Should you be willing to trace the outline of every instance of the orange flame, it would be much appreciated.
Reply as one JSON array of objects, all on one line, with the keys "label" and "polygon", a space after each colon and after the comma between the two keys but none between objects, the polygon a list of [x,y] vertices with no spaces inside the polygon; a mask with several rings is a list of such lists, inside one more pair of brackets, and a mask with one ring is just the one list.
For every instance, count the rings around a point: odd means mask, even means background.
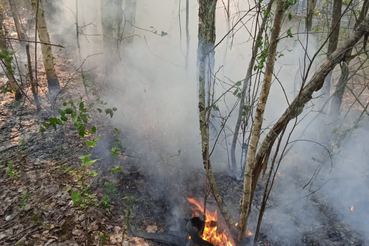
[{"label": "orange flame", "polygon": [[[205,226],[203,231],[202,238],[203,239],[215,245],[222,246],[231,246],[235,245],[232,238],[228,238],[224,232],[219,232],[218,229],[216,222],[218,221],[217,215],[217,211],[211,212],[208,210],[206,210],[206,217]],[[195,206],[193,216],[200,216],[204,211],[204,207],[194,199],[192,198],[187,198],[188,201]],[[248,231],[248,235],[251,237],[252,233]],[[236,223],[235,226],[238,226],[238,223]]]},{"label": "orange flame", "polygon": [[351,209],[349,210],[354,211],[354,206],[351,206]]}]

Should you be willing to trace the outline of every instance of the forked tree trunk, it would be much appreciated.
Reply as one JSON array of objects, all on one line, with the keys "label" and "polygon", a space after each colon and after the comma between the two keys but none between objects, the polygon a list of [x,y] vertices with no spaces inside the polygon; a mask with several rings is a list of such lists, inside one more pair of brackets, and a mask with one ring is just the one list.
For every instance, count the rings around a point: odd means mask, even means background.
[{"label": "forked tree trunk", "polygon": [[208,108],[207,101],[209,95],[205,88],[206,88],[206,84],[210,84],[212,77],[212,68],[214,65],[214,57],[215,29],[215,13],[217,0],[199,0],[199,12],[198,41],[198,70],[199,92],[199,101],[198,105],[199,109],[199,116],[202,147],[202,155],[204,168],[206,169],[206,174],[210,184],[212,191],[221,213],[225,220],[230,230],[234,230],[234,224],[230,214],[222,198],[212,170],[209,154],[209,121],[207,116],[208,112]]},{"label": "forked tree trunk", "polygon": [[[44,66],[45,68],[48,85],[49,92],[56,91],[60,89],[60,85],[55,69],[53,59],[52,49],[50,45],[41,44],[41,48]],[[40,42],[45,43],[51,43],[47,27],[41,0],[31,0],[32,6],[35,16],[38,12],[37,21],[37,25],[38,35]],[[37,10],[37,1],[39,1],[39,6]]]},{"label": "forked tree trunk", "polygon": [[120,46],[122,38],[123,32],[123,0],[100,0],[100,5],[101,17],[103,33],[104,53],[105,61],[106,75],[109,76],[113,70],[114,66],[120,61],[119,56]]},{"label": "forked tree trunk", "polygon": [[350,38],[346,39],[343,45],[337,49],[331,56],[324,61],[320,67],[314,74],[306,85],[278,120],[277,122],[267,134],[260,147],[254,161],[254,169],[252,173],[252,190],[250,204],[251,204],[258,179],[263,169],[263,162],[273,145],[276,139],[290,121],[300,115],[303,111],[304,107],[312,98],[312,94],[316,91],[320,90],[328,73],[333,70],[334,67],[345,59],[348,50],[350,50],[365,34],[369,32],[369,17],[366,17],[364,21],[358,26]]},{"label": "forked tree trunk", "polygon": [[[347,53],[347,54],[346,58],[342,64],[341,77],[340,75],[339,81],[336,87],[336,89],[333,95],[332,100],[330,107],[330,115],[337,117],[339,114],[345,89],[348,81],[349,73],[349,64],[352,59],[352,49],[350,49]],[[369,4],[369,0],[364,0],[363,4],[362,9],[356,23],[355,24],[355,28],[363,21],[368,12]]]},{"label": "forked tree trunk", "polygon": [[[342,9],[342,0],[334,0],[333,7],[332,20],[330,32],[332,32],[331,37],[330,35],[327,53],[327,57],[329,57],[337,48],[339,36],[340,29],[340,25]],[[331,85],[332,73],[329,73],[325,80],[325,82],[323,86],[323,91],[326,95],[325,98],[328,98],[330,94]]]},{"label": "forked tree trunk", "polygon": [[315,7],[317,2],[317,0],[308,0],[307,6],[307,10],[306,25],[306,31],[309,32],[311,31],[312,27],[312,23],[314,12]]},{"label": "forked tree trunk", "polygon": [[[6,75],[8,79],[9,88],[14,92],[15,92],[15,100],[18,101],[22,98],[22,94],[21,94],[19,86],[15,79],[13,72],[12,73],[11,69],[8,69],[10,64],[5,64],[8,62],[4,61],[5,67],[4,67]],[[0,49],[3,50],[7,49],[7,45],[3,28],[4,14],[4,9],[3,9],[1,10],[0,11]]]},{"label": "forked tree trunk", "polygon": [[[262,22],[252,49],[252,56],[250,60],[245,79],[243,80],[242,94],[239,107],[238,116],[234,132],[233,137],[231,148],[231,155],[232,169],[235,171],[237,167],[236,155],[235,154],[237,141],[242,120],[243,117],[244,107],[246,103],[247,95],[247,89],[250,82],[251,78],[259,48],[258,41],[261,40],[262,36],[264,32],[268,17],[272,7],[274,0],[271,0],[268,4],[265,14],[262,20]],[[242,167],[242,162],[241,165]]]},{"label": "forked tree trunk", "polygon": [[256,111],[249,148],[247,158],[246,168],[244,176],[244,185],[242,203],[240,221],[239,234],[238,238],[240,242],[246,237],[247,223],[252,201],[251,195],[252,193],[252,183],[253,177],[252,175],[255,168],[255,157],[260,137],[261,129],[263,121],[263,117],[265,108],[269,94],[273,74],[279,35],[281,29],[284,12],[285,0],[277,0],[277,5],[274,22],[269,45],[269,50],[267,59],[265,72],[260,95]]}]

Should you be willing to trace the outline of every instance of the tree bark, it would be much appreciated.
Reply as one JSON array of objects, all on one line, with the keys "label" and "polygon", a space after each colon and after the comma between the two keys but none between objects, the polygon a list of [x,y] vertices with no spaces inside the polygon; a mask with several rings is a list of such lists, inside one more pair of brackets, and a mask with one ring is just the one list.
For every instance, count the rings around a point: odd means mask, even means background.
[{"label": "tree bark", "polygon": [[[15,79],[13,72],[6,66],[7,67],[4,67],[6,75],[8,79],[8,83],[10,88],[14,93],[15,91],[15,100],[17,101],[21,100],[22,96],[19,86]],[[4,14],[4,10],[3,8],[0,12],[0,49],[3,50],[7,49],[7,46],[5,37],[5,33],[3,29]],[[3,62],[6,64],[6,61]],[[8,64],[6,65],[11,65],[9,64]]]},{"label": "tree bark", "polygon": [[[56,91],[60,89],[60,85],[55,69],[53,59],[52,49],[50,45],[41,44],[41,48],[43,59],[44,66],[46,71],[46,75],[47,79],[49,92],[52,91]],[[37,25],[38,35],[40,42],[45,43],[51,43],[47,27],[41,0],[31,0],[33,10],[36,15],[38,11],[37,21]],[[39,8],[37,11],[37,1],[39,1]],[[37,67],[34,68],[37,69]]]},{"label": "tree bark", "polygon": [[237,169],[237,163],[235,153],[236,147],[239,131],[241,124],[247,93],[246,91],[250,80],[259,48],[258,41],[261,40],[262,36],[264,32],[268,16],[271,10],[274,0],[271,0],[268,4],[266,11],[266,13],[262,19],[262,23],[259,30],[255,41],[253,47],[252,54],[247,71],[246,76],[243,82],[242,94],[239,107],[238,116],[234,132],[233,137],[231,148],[231,155],[232,169],[235,170]]},{"label": "tree bark", "polygon": [[126,44],[132,44],[133,42],[134,29],[133,25],[135,24],[136,20],[136,16],[137,0],[126,0],[125,7],[125,19],[124,34],[124,38],[123,43]]},{"label": "tree bark", "polygon": [[315,7],[317,2],[317,0],[309,0],[307,4],[308,5],[307,8],[306,26],[306,32],[311,32],[312,27],[312,23],[314,12]]},{"label": "tree bark", "polygon": [[[342,0],[334,0],[333,6],[333,10],[331,27],[331,31],[332,33],[329,39],[327,54],[328,58],[337,48],[339,36],[342,10]],[[325,80],[324,86],[323,87],[323,91],[326,95],[325,98],[328,98],[330,94],[331,86],[331,79],[332,75],[333,74],[329,73]]]},{"label": "tree bark", "polygon": [[215,40],[215,13],[217,0],[199,0],[199,12],[198,41],[198,70],[199,92],[199,101],[198,105],[199,109],[199,117],[202,147],[202,156],[204,168],[206,169],[206,174],[210,184],[212,191],[221,213],[225,220],[229,228],[233,233],[235,230],[233,220],[222,198],[212,170],[212,167],[209,155],[209,124],[207,116],[209,106],[206,102],[206,83],[211,84],[212,70],[214,64],[214,51],[213,51]]},{"label": "tree bark", "polygon": [[185,26],[186,32],[186,48],[185,61],[185,65],[187,71],[188,69],[189,52],[190,45],[190,41],[189,28],[189,0],[186,0],[186,28]]},{"label": "tree bark", "polygon": [[[349,50],[343,63],[342,64],[342,69],[338,84],[337,83],[336,89],[333,95],[331,104],[330,105],[330,115],[334,116],[335,117],[339,116],[340,111],[343,97],[347,82],[349,73],[349,64],[352,59],[352,49],[349,49]],[[356,23],[355,24],[355,28],[363,21],[368,12],[369,4],[369,0],[364,0],[363,4],[362,9]]]},{"label": "tree bark", "polygon": [[247,224],[248,216],[250,211],[252,200],[251,193],[252,195],[252,182],[253,178],[252,175],[255,168],[255,156],[258,145],[263,119],[264,112],[268,97],[272,80],[279,36],[282,25],[283,16],[284,14],[285,0],[278,0],[273,27],[270,40],[268,56],[266,63],[266,68],[258,104],[257,107],[252,132],[247,158],[246,168],[244,176],[244,186],[242,202],[240,221],[239,234],[238,238],[241,242],[246,236]]},{"label": "tree bark", "polygon": [[346,56],[347,50],[351,49],[369,30],[369,17],[366,17],[362,23],[358,26],[350,38],[346,39],[343,45],[334,51],[329,58],[328,56],[320,67],[314,74],[307,84],[290,105],[268,133],[260,146],[254,162],[255,167],[252,174],[252,186],[251,203],[252,201],[257,182],[262,170],[263,165],[263,161],[278,136],[291,120],[295,118],[301,114],[306,103],[312,99],[312,94],[316,91],[320,90],[328,73],[333,70],[336,65],[344,60]]},{"label": "tree bark", "polygon": [[106,75],[109,76],[112,72],[114,67],[120,60],[119,55],[123,32],[123,0],[100,0],[100,5],[101,17],[103,33],[104,53],[105,61]]},{"label": "tree bark", "polygon": [[34,79],[32,71],[31,58],[29,48],[29,44],[26,44],[27,65],[28,69],[28,75],[30,80],[31,86],[31,90],[33,95],[37,110],[37,113],[39,113],[41,109],[40,102],[39,104],[38,91],[37,84],[35,80]]},{"label": "tree bark", "polygon": [[18,36],[18,39],[24,40],[26,39],[26,35],[23,29],[16,6],[15,5],[14,0],[8,0],[12,14],[14,21],[14,22]]}]

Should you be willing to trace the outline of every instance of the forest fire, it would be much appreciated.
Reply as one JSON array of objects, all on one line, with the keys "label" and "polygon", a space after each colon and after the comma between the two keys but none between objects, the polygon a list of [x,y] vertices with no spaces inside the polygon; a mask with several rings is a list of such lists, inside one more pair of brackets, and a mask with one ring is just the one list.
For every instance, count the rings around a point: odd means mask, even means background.
[{"label": "forest fire", "polygon": [[[225,234],[224,232],[219,232],[217,224],[217,211],[211,212],[208,210],[206,210],[206,217],[205,226],[203,231],[202,238],[203,239],[215,245],[224,246],[230,246],[234,245],[233,240],[232,238],[228,238]],[[193,216],[199,216],[203,213],[204,209],[204,207],[194,199],[192,198],[187,198],[188,201],[196,207],[193,211],[194,211]]]}]

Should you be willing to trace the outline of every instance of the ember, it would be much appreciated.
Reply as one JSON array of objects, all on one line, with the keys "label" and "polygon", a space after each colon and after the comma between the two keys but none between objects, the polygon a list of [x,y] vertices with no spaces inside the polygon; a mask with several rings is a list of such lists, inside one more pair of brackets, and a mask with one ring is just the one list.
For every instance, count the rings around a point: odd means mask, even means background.
[{"label": "ember", "polygon": [[349,210],[354,211],[354,206],[351,206],[351,209]]}]

